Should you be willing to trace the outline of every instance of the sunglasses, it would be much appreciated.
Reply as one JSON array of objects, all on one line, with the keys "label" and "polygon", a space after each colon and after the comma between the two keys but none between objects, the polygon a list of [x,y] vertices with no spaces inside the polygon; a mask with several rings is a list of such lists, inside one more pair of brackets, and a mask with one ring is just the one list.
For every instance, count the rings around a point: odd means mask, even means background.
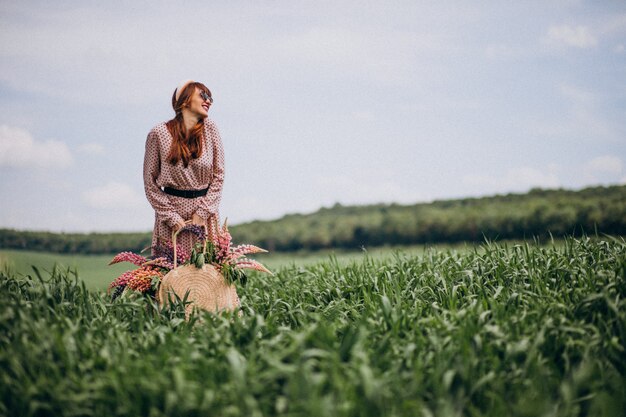
[{"label": "sunglasses", "polygon": [[213,102],[213,98],[207,92],[203,91],[200,92],[200,97],[201,97],[203,101],[208,101],[211,105]]}]

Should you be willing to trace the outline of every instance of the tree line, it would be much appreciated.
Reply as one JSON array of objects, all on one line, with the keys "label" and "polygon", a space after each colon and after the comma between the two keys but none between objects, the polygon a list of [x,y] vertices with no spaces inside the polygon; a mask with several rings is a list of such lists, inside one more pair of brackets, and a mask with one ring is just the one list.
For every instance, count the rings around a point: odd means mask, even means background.
[{"label": "tree line", "polygon": [[[626,185],[605,187],[592,187],[577,191],[560,189],[556,190],[534,189],[524,194],[508,194],[487,197],[437,201],[412,205],[382,204],[363,206],[343,206],[339,204],[310,214],[291,214],[272,221],[256,221],[232,226],[230,230],[235,243],[251,243],[273,251],[317,250],[328,248],[357,249],[363,247],[433,243],[475,242],[486,239],[495,240],[557,237],[568,235],[603,233],[616,236],[626,236]],[[151,233],[105,233],[71,234],[0,229],[0,248],[37,250],[53,252],[90,254],[129,251],[139,252],[150,245]]]},{"label": "tree line", "polygon": [[139,252],[151,246],[151,233],[147,232],[139,233],[58,233],[34,231],[22,231],[10,229],[0,229],[0,249],[18,249],[59,253],[78,254],[108,254],[128,251]]},{"label": "tree line", "polygon": [[510,194],[479,198],[469,198],[410,205],[384,204],[365,206],[342,206],[338,204],[307,215],[293,214],[274,221],[257,221],[233,227],[233,236],[237,241],[254,243],[273,251],[316,250],[326,248],[341,248],[352,249],[385,245],[399,245],[433,243],[476,242],[486,239],[495,240],[557,237],[568,235],[603,233],[611,235],[626,235],[626,186],[587,188],[579,191],[534,189],[524,194]]}]

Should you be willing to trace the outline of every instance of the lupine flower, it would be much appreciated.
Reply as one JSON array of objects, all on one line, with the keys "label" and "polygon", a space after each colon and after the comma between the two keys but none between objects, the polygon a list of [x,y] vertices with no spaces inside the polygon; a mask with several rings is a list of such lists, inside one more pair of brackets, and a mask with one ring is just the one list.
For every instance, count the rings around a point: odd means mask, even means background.
[{"label": "lupine flower", "polygon": [[180,232],[184,231],[188,231],[195,235],[199,240],[203,242],[205,241],[207,236],[206,231],[206,229],[202,226],[195,224],[188,224],[186,225],[180,229]]},{"label": "lupine flower", "polygon": [[134,277],[128,284],[128,288],[137,291],[144,293],[149,291],[151,288],[152,278],[150,277]]},{"label": "lupine flower", "polygon": [[221,265],[229,265],[233,267],[242,269],[247,268],[269,273],[272,273],[259,262],[245,258],[241,259],[244,255],[253,253],[268,252],[265,250],[253,245],[241,244],[232,249],[232,237],[228,229],[226,220],[221,228],[216,225],[217,234],[216,245],[216,264],[221,272]]},{"label": "lupine flower", "polygon": [[111,296],[112,300],[114,300],[120,296],[123,292],[126,286],[117,286],[113,291]]},{"label": "lupine flower", "polygon": [[251,269],[271,274],[273,273],[260,263],[254,260],[253,260],[245,258],[236,262],[235,266],[238,268],[245,269]]},{"label": "lupine flower", "polygon": [[243,244],[237,246],[231,250],[231,255],[230,253],[231,258],[236,259],[244,255],[249,254],[260,253],[264,253],[268,251],[253,245],[247,244]]},{"label": "lupine flower", "polygon": [[[160,243],[153,247],[156,258],[164,258],[173,263],[174,259],[173,260],[174,255],[173,246],[171,242],[167,242],[164,244]],[[189,251],[185,250],[181,245],[177,244],[177,263],[182,264],[186,262],[190,257]]]},{"label": "lupine flower", "polygon": [[133,278],[134,275],[133,275],[135,271],[127,271],[122,274],[110,284],[109,289],[109,290],[113,288],[114,287],[119,287],[119,286],[123,287],[127,285],[129,281]]},{"label": "lupine flower", "polygon": [[161,277],[165,274],[160,268],[149,265],[145,265],[135,270],[125,272],[114,281],[113,281],[109,287],[109,292],[112,288],[116,288],[115,292],[117,292],[119,288],[123,288],[127,286],[131,289],[138,291],[145,292],[150,290],[152,279],[156,276]]},{"label": "lupine flower", "polygon": [[138,266],[140,266],[148,260],[142,256],[129,251],[125,251],[120,253],[115,256],[109,264],[110,265],[122,262],[129,262]]},{"label": "lupine flower", "polygon": [[173,253],[172,248],[170,243],[169,247],[167,244],[161,243],[156,243],[158,244],[152,247],[155,257],[160,258],[164,258],[168,260],[169,261],[173,262]]},{"label": "lupine flower", "polygon": [[[131,252],[123,252],[115,256],[110,264],[122,262],[130,262],[140,267],[132,271],[127,271],[114,280],[109,287],[109,291],[113,289],[113,299],[120,295],[126,287],[144,293],[153,291],[152,282],[155,277],[163,277],[166,273],[174,268],[174,254],[172,242],[160,242],[151,249],[153,249],[153,259],[149,259]],[[221,228],[215,219],[215,237],[212,263],[218,270],[231,278],[233,273],[236,275],[241,274],[241,269],[251,269],[272,274],[269,270],[257,261],[246,258],[244,255],[268,251],[253,245],[244,244],[232,247],[232,237],[228,229],[226,220]],[[206,241],[207,237],[206,229],[197,225],[186,225],[182,230],[188,231],[197,236],[199,240]],[[190,251],[177,244],[177,263],[182,265],[188,262],[191,256]]]},{"label": "lupine flower", "polygon": [[216,250],[216,263],[230,263],[230,258],[232,237],[228,229],[227,224],[227,220],[225,220],[224,225],[220,228],[217,224],[217,218],[215,221],[215,228],[217,235],[215,244]]},{"label": "lupine flower", "polygon": [[164,275],[158,268],[154,268],[150,266],[145,266],[133,271],[133,276],[127,284],[128,288],[138,291],[143,292],[148,292],[151,288],[152,279],[156,276],[161,277]]},{"label": "lupine flower", "polygon": [[168,260],[168,259],[164,257],[160,257],[146,262],[141,266],[146,266],[150,265],[163,268],[169,270],[175,269],[173,263]]},{"label": "lupine flower", "polygon": [[190,259],[191,254],[190,254],[189,250],[184,249],[179,245],[177,245],[177,262],[178,264],[182,264],[186,262]]}]

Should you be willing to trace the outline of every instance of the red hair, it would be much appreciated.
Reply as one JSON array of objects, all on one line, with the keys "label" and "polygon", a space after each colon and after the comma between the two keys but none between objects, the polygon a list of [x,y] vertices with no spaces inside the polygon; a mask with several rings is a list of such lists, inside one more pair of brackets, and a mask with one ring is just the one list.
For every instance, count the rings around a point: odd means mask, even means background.
[{"label": "red hair", "polygon": [[202,155],[204,140],[204,120],[200,119],[196,125],[189,131],[186,130],[183,119],[182,109],[189,104],[196,88],[206,92],[207,94],[211,95],[210,91],[204,84],[197,82],[192,82],[185,86],[181,92],[177,101],[176,98],[176,90],[172,97],[172,106],[175,112],[175,117],[166,123],[169,132],[172,136],[173,140],[167,160],[170,164],[175,165],[182,159],[184,167],[188,166],[190,160],[198,158]]}]

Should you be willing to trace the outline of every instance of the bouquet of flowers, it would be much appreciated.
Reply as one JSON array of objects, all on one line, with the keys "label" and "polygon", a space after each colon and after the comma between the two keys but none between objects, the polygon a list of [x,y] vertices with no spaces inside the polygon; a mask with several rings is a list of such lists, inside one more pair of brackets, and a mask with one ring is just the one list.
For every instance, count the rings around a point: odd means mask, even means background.
[{"label": "bouquet of flowers", "polygon": [[[112,294],[112,299],[119,297],[125,289],[134,290],[154,298],[158,290],[161,278],[174,268],[175,264],[180,265],[192,264],[199,268],[206,263],[212,264],[230,282],[238,281],[244,285],[247,279],[243,269],[250,269],[270,273],[272,273],[260,263],[252,259],[246,258],[245,255],[268,251],[249,244],[243,244],[233,247],[226,220],[221,228],[216,225],[217,236],[215,241],[207,241],[206,228],[193,224],[185,225],[180,231],[188,231],[196,235],[199,241],[190,252],[178,245],[175,251],[172,243],[159,244],[153,248],[154,255],[150,258],[131,252],[122,252],[116,255],[109,264],[110,265],[122,262],[129,262],[139,267],[123,273],[110,284],[108,292]],[[174,253],[176,253],[176,262],[174,262]]]}]

